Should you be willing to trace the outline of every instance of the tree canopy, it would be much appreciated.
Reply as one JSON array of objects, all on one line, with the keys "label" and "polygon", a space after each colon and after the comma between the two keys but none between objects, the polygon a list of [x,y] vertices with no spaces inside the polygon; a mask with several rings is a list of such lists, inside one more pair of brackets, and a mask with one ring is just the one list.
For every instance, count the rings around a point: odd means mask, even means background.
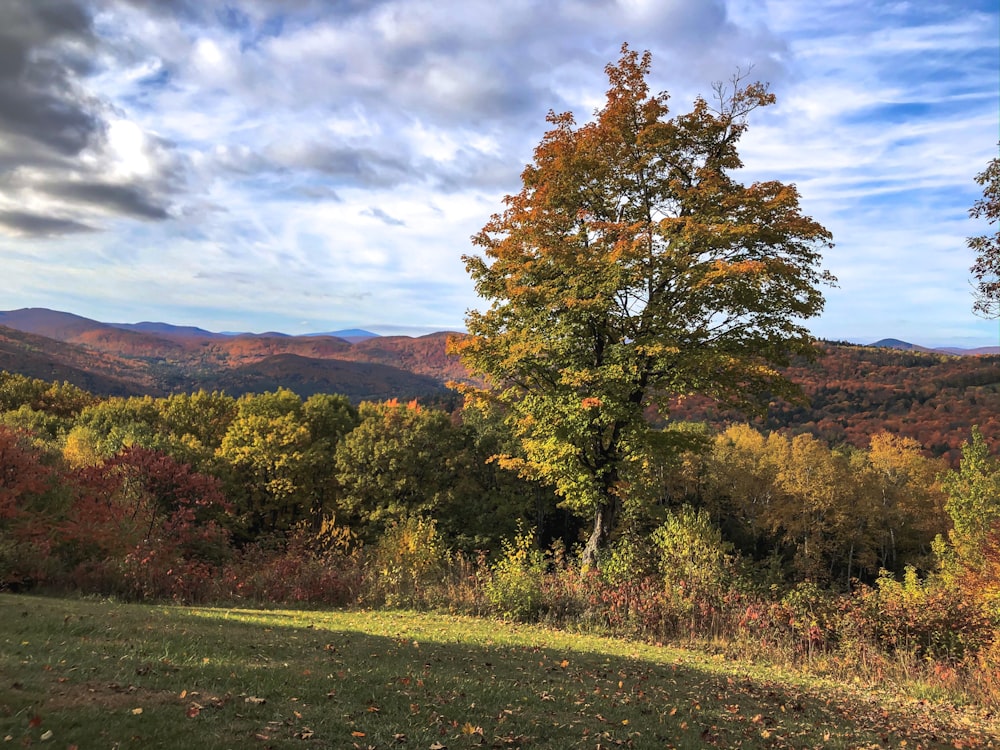
[{"label": "tree canopy", "polygon": [[977,175],[976,180],[983,188],[983,197],[977,200],[970,211],[970,215],[974,218],[986,220],[996,228],[990,233],[969,238],[968,245],[977,255],[971,270],[975,280],[975,295],[974,310],[987,317],[1000,317],[1000,224],[1000,157],[992,159],[984,171]]},{"label": "tree canopy", "polygon": [[729,84],[716,84],[714,103],[698,97],[689,113],[669,116],[667,93],[649,94],[650,53],[639,54],[623,45],[620,61],[605,68],[610,83],[605,104],[592,121],[578,127],[571,113],[548,114],[551,125],[522,175],[523,186],[472,240],[484,253],[463,258],[480,296],[491,303],[485,311],[470,311],[466,321],[470,335],[452,344],[472,372],[486,379],[488,388],[468,390],[469,397],[498,402],[520,442],[520,453],[499,458],[504,465],[552,485],[567,506],[595,523],[583,555],[589,564],[609,538],[625,502],[641,495],[643,473],[663,450],[670,450],[675,433],[652,431],[644,413],[678,395],[701,393],[728,403],[747,404],[759,393],[793,395],[794,388],[776,370],[794,354],[813,355],[813,342],[802,321],[821,312],[824,300],[819,287],[834,280],[820,266],[820,251],[830,245],[831,233],[801,212],[796,187],[773,180],[743,185],[733,175],[743,166],[736,148],[750,113],[775,101],[767,86],[735,76]]}]

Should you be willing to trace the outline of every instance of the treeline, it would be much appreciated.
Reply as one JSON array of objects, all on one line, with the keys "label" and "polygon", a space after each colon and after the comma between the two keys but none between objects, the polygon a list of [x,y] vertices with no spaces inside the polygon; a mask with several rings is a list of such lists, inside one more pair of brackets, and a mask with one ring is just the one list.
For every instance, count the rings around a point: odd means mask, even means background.
[{"label": "treeline", "polygon": [[635,473],[648,484],[624,510],[624,523],[596,569],[581,569],[576,554],[585,529],[550,489],[503,469],[492,457],[517,451],[499,418],[473,409],[450,411],[394,401],[353,405],[343,396],[321,394],[304,399],[286,390],[235,398],[208,392],[166,397],[98,398],[74,387],[3,373],[0,377],[0,589],[76,590],[140,599],[262,604],[283,602],[431,606],[655,637],[706,637],[810,660],[820,652],[848,667],[861,642],[892,664],[944,664],[991,696],[983,665],[998,662],[994,636],[1000,605],[1000,471],[980,432],[973,431],[958,469],[928,454],[914,439],[881,432],[864,448],[830,445],[810,434],[765,434],[743,424],[715,434],[702,424],[669,425],[664,443],[689,447]]},{"label": "treeline", "polygon": [[[112,533],[116,540],[149,543],[160,524],[176,524],[181,509],[201,524],[210,521],[236,550],[263,541],[274,545],[302,526],[317,530],[325,519],[334,519],[368,544],[376,542],[389,526],[411,517],[433,519],[443,540],[454,551],[497,553],[520,527],[533,528],[544,547],[557,539],[569,549],[579,541],[580,521],[562,511],[552,490],[499,468],[492,456],[517,452],[499,420],[473,410],[448,411],[392,401],[354,406],[343,396],[322,394],[303,399],[289,390],[239,397],[203,392],[165,397],[97,398],[75,387],[4,373],[0,378],[0,424],[11,468],[5,474],[4,529],[38,526],[54,537],[85,508],[92,522],[113,523],[116,511],[135,524],[134,534]],[[670,509],[688,505],[705,510],[726,539],[744,557],[767,564],[784,583],[808,580],[847,588],[853,578],[871,582],[882,569],[901,573],[906,565],[930,569],[932,540],[949,532],[945,496],[938,479],[948,467],[943,461],[926,457],[917,441],[884,433],[873,438],[867,451],[845,446],[832,450],[811,435],[762,434],[743,424],[712,437],[702,425],[677,425],[696,448],[643,473],[644,481],[661,484],[636,494],[651,500],[631,509],[624,535],[644,534],[660,524]],[[46,579],[41,567],[17,574],[22,581]],[[22,568],[30,556],[20,549],[12,557]]]}]

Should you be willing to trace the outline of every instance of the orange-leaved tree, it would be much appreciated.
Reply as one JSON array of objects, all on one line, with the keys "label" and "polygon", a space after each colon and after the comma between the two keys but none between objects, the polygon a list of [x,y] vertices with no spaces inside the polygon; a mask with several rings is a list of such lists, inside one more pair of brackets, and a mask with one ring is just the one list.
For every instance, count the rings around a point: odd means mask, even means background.
[{"label": "orange-leaved tree", "polygon": [[652,431],[644,415],[650,405],[663,406],[672,395],[698,393],[741,404],[762,391],[790,395],[794,390],[776,370],[793,354],[812,354],[812,341],[801,321],[819,313],[824,303],[819,287],[833,278],[819,268],[820,250],[831,244],[828,231],[801,212],[796,187],[775,181],[740,184],[732,174],[743,166],[736,149],[750,113],[775,101],[767,86],[734,77],[731,85],[716,84],[714,105],[699,97],[689,113],[669,117],[666,94],[650,94],[646,80],[652,59],[623,46],[620,61],[605,68],[610,82],[605,105],[591,122],[578,126],[570,113],[548,115],[551,124],[522,175],[523,186],[473,239],[484,253],[463,258],[481,297],[491,303],[488,309],[467,314],[468,335],[451,343],[469,369],[486,380],[486,387],[466,394],[500,405],[519,440],[520,453],[499,458],[504,465],[553,486],[566,506],[594,521],[582,562],[591,566],[612,534],[625,503],[642,496],[643,474],[665,450],[677,450],[676,431]]},{"label": "orange-leaved tree", "polygon": [[[986,317],[1000,317],[1000,225],[989,233],[969,238],[967,244],[977,255],[971,270],[975,279],[975,297],[974,310]],[[983,188],[983,197],[975,202],[969,214],[974,218],[986,219],[990,225],[996,225],[1000,220],[1000,156],[990,161],[985,170],[977,175],[976,180]]]}]

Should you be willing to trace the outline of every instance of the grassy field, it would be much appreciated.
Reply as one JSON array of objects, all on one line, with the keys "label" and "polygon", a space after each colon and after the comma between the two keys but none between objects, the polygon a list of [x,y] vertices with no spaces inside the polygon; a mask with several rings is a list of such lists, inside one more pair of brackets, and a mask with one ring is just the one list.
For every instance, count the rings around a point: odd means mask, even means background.
[{"label": "grassy field", "polygon": [[898,747],[957,747],[1000,746],[997,722],[975,711],[853,689],[688,651],[467,618],[405,612],[270,611],[129,605],[92,600],[69,600],[0,594],[0,746],[71,748],[417,748],[421,749],[509,748]]}]

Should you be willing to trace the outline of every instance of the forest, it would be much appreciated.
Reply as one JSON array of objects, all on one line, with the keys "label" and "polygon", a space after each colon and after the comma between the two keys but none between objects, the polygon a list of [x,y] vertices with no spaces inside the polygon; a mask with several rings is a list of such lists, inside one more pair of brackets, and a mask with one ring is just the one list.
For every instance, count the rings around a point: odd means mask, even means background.
[{"label": "forest", "polygon": [[868,670],[902,665],[993,701],[997,599],[1000,589],[1000,466],[977,429],[972,429],[957,467],[932,456],[913,439],[883,431],[864,448],[828,444],[809,434],[762,432],[744,423],[717,430],[693,421],[667,426],[689,446],[669,464],[633,468],[645,488],[642,501],[626,505],[618,532],[593,569],[581,566],[579,554],[588,517],[568,509],[551,487],[504,469],[490,458],[511,448],[511,430],[495,414],[471,406],[450,412],[415,402],[349,402],[344,396],[320,394],[304,399],[286,389],[234,398],[204,391],[165,397],[96,397],[74,386],[4,373],[0,379],[0,587],[7,590],[93,593],[136,600],[267,605],[403,606],[487,615],[653,639],[692,638],[808,662],[824,654],[826,668],[855,669],[862,654]]}]

